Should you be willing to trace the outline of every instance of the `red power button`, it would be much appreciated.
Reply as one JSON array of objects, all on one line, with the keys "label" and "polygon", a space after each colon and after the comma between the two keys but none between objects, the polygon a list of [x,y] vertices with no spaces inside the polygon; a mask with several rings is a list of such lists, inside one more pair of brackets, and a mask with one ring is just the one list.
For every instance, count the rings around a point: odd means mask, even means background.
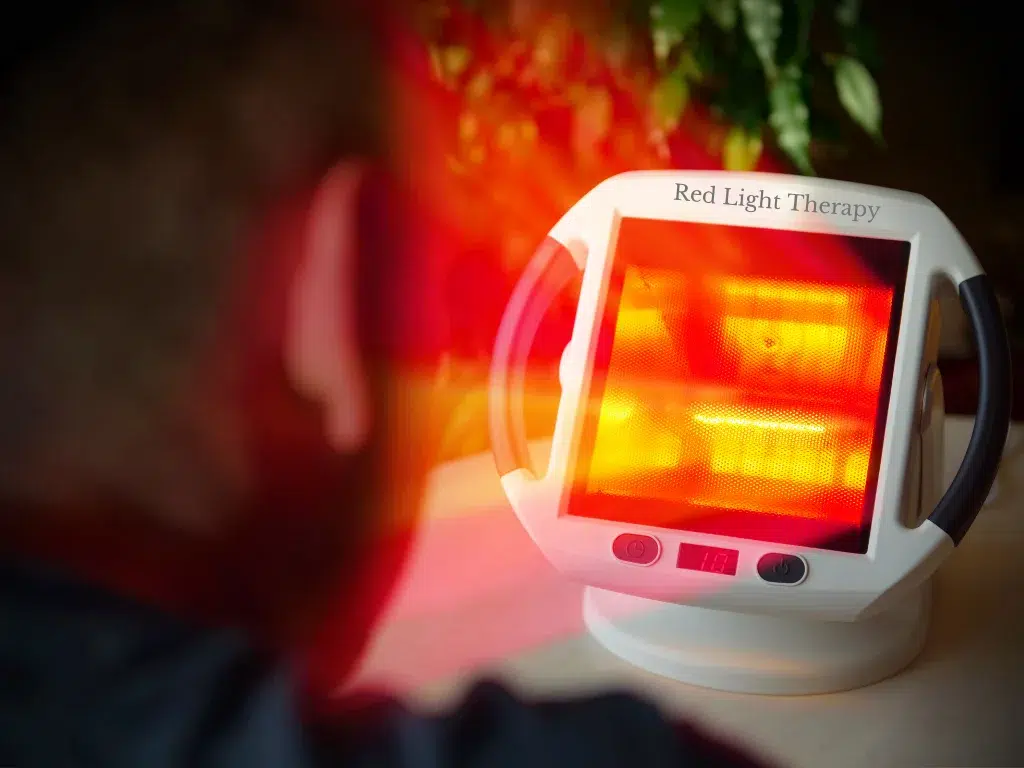
[{"label": "red power button", "polygon": [[651,565],[659,558],[661,551],[660,543],[654,538],[649,536],[632,534],[622,534],[615,539],[612,547],[614,556],[622,561],[638,565]]}]

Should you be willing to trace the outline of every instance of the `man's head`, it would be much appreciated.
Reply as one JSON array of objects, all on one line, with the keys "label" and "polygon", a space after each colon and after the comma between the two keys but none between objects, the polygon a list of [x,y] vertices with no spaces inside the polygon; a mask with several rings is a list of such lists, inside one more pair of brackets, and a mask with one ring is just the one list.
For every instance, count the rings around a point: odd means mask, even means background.
[{"label": "man's head", "polygon": [[[3,42],[0,109],[0,493],[6,530],[72,531],[122,537],[126,561],[135,541],[175,541],[139,557],[193,562],[196,579],[216,577],[218,598],[255,625],[280,623],[280,606],[313,595],[339,562],[355,558],[375,519],[400,517],[416,496],[423,435],[408,429],[397,441],[395,428],[412,423],[394,363],[429,361],[431,349],[409,349],[406,329],[415,322],[415,293],[400,292],[418,283],[388,215],[385,83],[380,40],[368,17],[345,4],[259,0],[94,0],[74,9],[75,18],[29,26]],[[261,577],[281,595],[257,599],[250,585]]]}]

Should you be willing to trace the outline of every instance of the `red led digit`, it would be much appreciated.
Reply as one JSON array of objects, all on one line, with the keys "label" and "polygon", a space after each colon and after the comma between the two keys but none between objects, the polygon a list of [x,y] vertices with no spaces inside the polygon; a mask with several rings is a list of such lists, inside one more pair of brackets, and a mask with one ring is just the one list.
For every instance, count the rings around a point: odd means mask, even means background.
[{"label": "red led digit", "polygon": [[737,571],[739,554],[738,550],[733,550],[686,543],[680,546],[677,562],[677,567],[681,569],[726,575],[735,575]]}]

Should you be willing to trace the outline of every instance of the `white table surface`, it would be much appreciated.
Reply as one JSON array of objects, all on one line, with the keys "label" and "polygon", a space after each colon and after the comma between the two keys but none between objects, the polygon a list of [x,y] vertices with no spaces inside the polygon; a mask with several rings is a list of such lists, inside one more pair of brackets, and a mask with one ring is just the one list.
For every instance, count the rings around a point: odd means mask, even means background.
[{"label": "white table surface", "polygon": [[[527,695],[566,696],[612,688],[632,691],[658,703],[666,712],[689,718],[711,730],[746,744],[766,757],[796,768],[842,768],[846,766],[972,766],[976,768],[1024,765],[1024,651],[1024,424],[1013,427],[997,486],[967,538],[938,571],[932,629],[923,655],[906,671],[884,682],[854,692],[808,697],[767,697],[719,693],[682,684],[634,668],[602,649],[582,628],[580,585],[569,583],[543,559],[506,504],[489,455],[473,457],[436,469],[425,501],[426,523],[396,599],[380,628],[354,684],[381,683],[425,706],[448,704],[479,676],[496,678]],[[965,450],[972,423],[969,419],[950,417],[946,427],[946,473],[951,479]]]}]

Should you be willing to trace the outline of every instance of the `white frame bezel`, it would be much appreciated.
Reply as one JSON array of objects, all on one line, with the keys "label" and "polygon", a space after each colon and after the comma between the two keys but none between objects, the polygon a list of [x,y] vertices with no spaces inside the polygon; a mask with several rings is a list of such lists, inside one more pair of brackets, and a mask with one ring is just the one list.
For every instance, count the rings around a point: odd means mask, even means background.
[{"label": "white frame bezel", "polygon": [[[911,193],[837,181],[774,174],[718,172],[642,171],[617,175],[599,184],[564,215],[548,234],[571,252],[584,273],[572,338],[560,366],[562,391],[548,467],[539,478],[520,468],[500,478],[507,496],[521,523],[554,566],[567,575],[586,584],[657,599],[737,610],[799,613],[846,621],[880,608],[930,575],[953,546],[948,535],[929,521],[910,529],[901,510],[902,482],[921,394],[921,369],[931,300],[938,280],[949,279],[956,285],[983,272],[958,230],[938,207],[925,198]],[[868,551],[864,554],[850,554],[567,516],[563,513],[582,426],[582,407],[590,382],[593,352],[611,273],[614,241],[620,219],[630,217],[695,222],[905,240],[911,247]],[[864,205],[882,205],[872,221],[846,221],[788,210],[747,211],[730,205],[684,203],[675,199],[676,183],[693,188],[744,186],[782,197],[794,193]],[[685,541],[740,550],[740,566],[735,577],[678,570],[671,555]],[[797,589],[767,584],[756,575],[756,561],[770,552],[800,554],[808,564],[807,576]],[[610,542],[624,532],[647,533],[657,538],[665,554],[654,566],[638,567],[614,559]]]}]

